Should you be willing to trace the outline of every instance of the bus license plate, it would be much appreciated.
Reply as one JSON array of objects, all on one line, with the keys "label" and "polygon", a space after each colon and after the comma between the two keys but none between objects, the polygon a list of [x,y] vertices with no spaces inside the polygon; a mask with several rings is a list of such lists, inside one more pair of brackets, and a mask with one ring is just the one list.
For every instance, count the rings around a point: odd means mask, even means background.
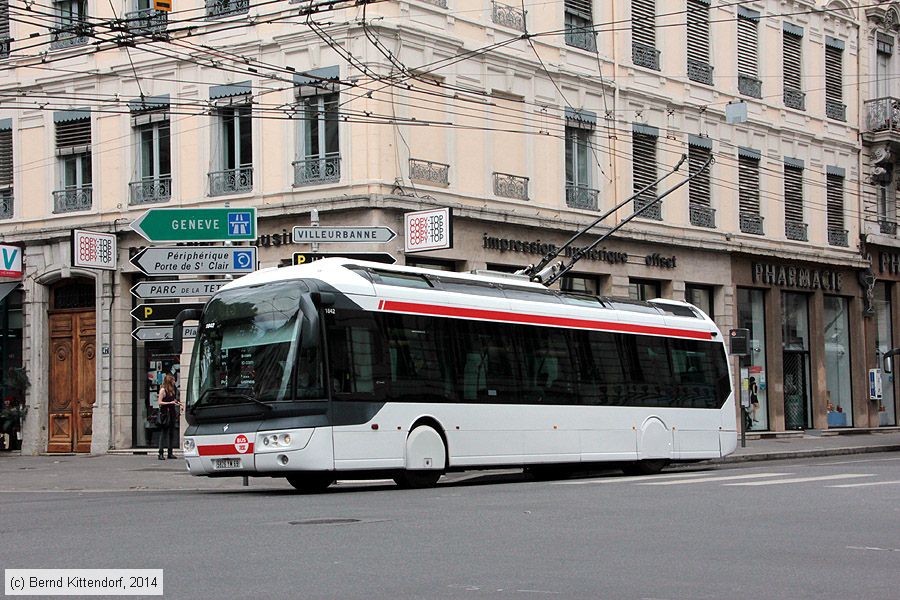
[{"label": "bus license plate", "polygon": [[213,466],[215,470],[234,469],[240,469],[242,464],[240,458],[228,458],[224,459],[212,459]]}]

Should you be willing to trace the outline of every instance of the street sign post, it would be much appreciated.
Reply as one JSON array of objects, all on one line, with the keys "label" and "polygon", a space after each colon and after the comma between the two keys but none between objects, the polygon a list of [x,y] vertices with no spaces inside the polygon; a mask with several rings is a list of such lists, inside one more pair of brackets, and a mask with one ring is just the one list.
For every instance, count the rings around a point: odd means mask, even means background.
[{"label": "street sign post", "polygon": [[[135,340],[147,342],[160,341],[171,341],[173,338],[173,328],[170,324],[169,326],[142,326],[138,327],[132,331],[132,336]],[[196,338],[198,331],[198,326],[183,326],[183,339]]]},{"label": "street sign post", "polygon": [[256,208],[153,208],[148,210],[131,224],[130,228],[151,242],[215,242],[256,240]]},{"label": "street sign post", "polygon": [[159,322],[174,321],[177,316],[184,310],[195,309],[203,309],[203,303],[158,303],[156,304],[140,304],[134,308],[131,312],[132,317],[139,322]]},{"label": "street sign post", "polygon": [[192,297],[209,297],[224,285],[228,283],[228,280],[209,280],[195,279],[193,280],[151,281],[140,282],[131,288],[132,295],[139,299],[168,299]]},{"label": "street sign post", "polygon": [[238,247],[208,246],[198,246],[196,247],[145,247],[131,259],[131,263],[147,275],[170,275],[247,274],[256,270],[257,262],[257,248],[253,246]]},{"label": "street sign post", "polygon": [[381,226],[363,227],[329,227],[307,226],[294,226],[292,232],[293,243],[386,243],[396,237],[396,233],[388,227]]},{"label": "street sign post", "polygon": [[336,257],[387,264],[395,264],[396,260],[394,256],[388,253],[382,252],[372,253],[350,252],[343,253],[339,252],[311,253],[313,252],[295,252],[293,255],[293,265],[299,265],[308,263],[325,258]]}]

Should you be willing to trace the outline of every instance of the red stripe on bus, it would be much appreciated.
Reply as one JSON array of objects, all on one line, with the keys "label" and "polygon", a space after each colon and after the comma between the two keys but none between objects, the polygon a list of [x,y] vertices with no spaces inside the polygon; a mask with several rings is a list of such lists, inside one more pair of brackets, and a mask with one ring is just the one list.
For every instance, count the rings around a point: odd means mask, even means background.
[{"label": "red stripe on bus", "polygon": [[245,455],[253,453],[254,444],[252,442],[248,444],[247,452],[242,453],[238,452],[234,444],[224,444],[199,446],[197,447],[199,455],[203,456],[226,455]]},{"label": "red stripe on bus", "polygon": [[704,340],[711,340],[713,337],[711,332],[645,325],[589,320],[585,319],[516,313],[493,310],[465,308],[387,300],[382,300],[379,304],[381,310],[385,311],[449,317],[455,317],[538,325],[544,325],[573,328],[680,337]]}]

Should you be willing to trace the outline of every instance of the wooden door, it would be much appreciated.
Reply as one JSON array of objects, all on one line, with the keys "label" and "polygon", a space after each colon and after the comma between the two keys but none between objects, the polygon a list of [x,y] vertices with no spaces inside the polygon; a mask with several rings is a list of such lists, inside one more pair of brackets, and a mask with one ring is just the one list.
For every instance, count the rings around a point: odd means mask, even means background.
[{"label": "wooden door", "polygon": [[92,414],[95,397],[95,344],[96,322],[95,310],[69,311],[49,314],[50,336],[49,427],[48,452],[89,452],[91,448]]}]

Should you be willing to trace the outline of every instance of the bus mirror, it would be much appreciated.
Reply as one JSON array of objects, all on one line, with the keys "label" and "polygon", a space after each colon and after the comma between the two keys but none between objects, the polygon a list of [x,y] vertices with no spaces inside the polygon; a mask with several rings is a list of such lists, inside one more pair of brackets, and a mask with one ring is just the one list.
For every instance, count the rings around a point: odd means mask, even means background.
[{"label": "bus mirror", "polygon": [[313,302],[317,308],[329,307],[334,305],[335,301],[334,293],[326,292],[312,292],[311,295]]},{"label": "bus mirror", "polygon": [[175,355],[181,355],[183,348],[183,330],[182,326],[185,321],[192,321],[199,320],[202,312],[200,309],[188,309],[180,312],[176,317],[173,324],[172,341],[174,348]]}]

